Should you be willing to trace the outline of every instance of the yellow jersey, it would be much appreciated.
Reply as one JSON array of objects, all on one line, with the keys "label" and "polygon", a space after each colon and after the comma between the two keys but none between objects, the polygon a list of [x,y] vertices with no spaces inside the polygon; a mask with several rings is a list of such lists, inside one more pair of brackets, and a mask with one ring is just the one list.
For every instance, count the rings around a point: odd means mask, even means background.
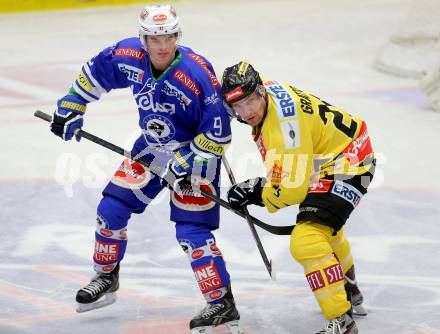
[{"label": "yellow jersey", "polygon": [[369,171],[372,166],[373,153],[365,122],[343,110],[332,105],[310,94],[281,82],[269,81],[264,83],[267,93],[267,108],[265,117],[261,125],[253,128],[253,135],[263,159],[267,174],[267,183],[263,190],[262,197],[263,202],[270,212],[274,212],[281,208],[302,202],[310,189],[325,188],[325,179],[335,175],[348,177],[356,175],[361,175]]}]

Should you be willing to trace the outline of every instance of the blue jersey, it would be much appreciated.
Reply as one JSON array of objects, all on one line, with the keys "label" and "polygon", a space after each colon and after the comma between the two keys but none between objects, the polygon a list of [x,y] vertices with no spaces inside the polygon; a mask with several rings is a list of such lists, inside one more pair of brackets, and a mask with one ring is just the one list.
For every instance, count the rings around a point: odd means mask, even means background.
[{"label": "blue jersey", "polygon": [[138,139],[137,144],[141,141],[146,146],[165,146],[172,149],[189,144],[193,152],[205,158],[220,157],[224,154],[227,145],[231,139],[230,119],[223,105],[221,97],[221,87],[216,77],[211,64],[202,56],[195,53],[190,49],[182,46],[177,47],[177,56],[170,66],[157,78],[153,76],[148,54],[143,48],[138,38],[129,38],[121,41],[112,46],[105,49],[85,64],[73,85],[75,92],[90,102],[99,99],[102,93],[106,93],[113,89],[130,87],[138,107],[139,115],[139,124],[143,133],[143,138]]}]

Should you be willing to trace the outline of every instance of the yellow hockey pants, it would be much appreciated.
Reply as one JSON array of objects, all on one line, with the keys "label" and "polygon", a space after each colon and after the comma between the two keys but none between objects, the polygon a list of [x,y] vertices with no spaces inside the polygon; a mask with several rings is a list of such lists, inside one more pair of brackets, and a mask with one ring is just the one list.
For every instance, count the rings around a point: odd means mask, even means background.
[{"label": "yellow hockey pants", "polygon": [[353,264],[353,259],[350,252],[350,245],[344,234],[343,229],[339,230],[335,236],[331,236],[334,230],[329,227],[309,221],[304,221],[297,224],[291,235],[290,250],[293,258],[302,265],[308,282],[315,296],[326,319],[330,320],[345,313],[351,308],[351,304],[347,299],[344,283],[345,273],[350,269]]}]

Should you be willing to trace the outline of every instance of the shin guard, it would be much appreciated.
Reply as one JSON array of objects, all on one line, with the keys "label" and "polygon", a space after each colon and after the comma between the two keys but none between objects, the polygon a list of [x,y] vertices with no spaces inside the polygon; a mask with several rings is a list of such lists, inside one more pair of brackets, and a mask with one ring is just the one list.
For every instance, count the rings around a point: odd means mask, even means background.
[{"label": "shin guard", "polygon": [[227,292],[230,281],[230,277],[228,273],[221,253],[216,244],[215,238],[209,229],[209,226],[199,224],[185,223],[178,223],[176,226],[176,237],[180,245],[188,256],[198,285],[207,302],[211,303],[223,298]]},{"label": "shin guard", "polygon": [[125,253],[127,242],[127,226],[131,213],[130,208],[120,201],[114,198],[105,195],[98,207],[97,224],[95,234],[95,249],[93,258],[94,262],[94,267],[96,272],[105,273],[111,272],[123,258]]}]

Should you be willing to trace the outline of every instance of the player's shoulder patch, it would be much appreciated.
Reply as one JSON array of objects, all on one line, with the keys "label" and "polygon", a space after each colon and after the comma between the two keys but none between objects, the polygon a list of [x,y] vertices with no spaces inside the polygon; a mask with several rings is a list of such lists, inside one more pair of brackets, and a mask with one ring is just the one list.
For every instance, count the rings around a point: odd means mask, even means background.
[{"label": "player's shoulder patch", "polygon": [[191,59],[205,72],[209,79],[213,88],[217,88],[221,85],[220,84],[215,75],[212,71],[211,69],[212,67],[210,63],[202,56],[195,53],[188,53],[187,56]]},{"label": "player's shoulder patch", "polygon": [[182,60],[180,68],[184,71],[207,93],[212,90],[220,87],[220,83],[216,77],[211,64],[206,58],[194,52],[190,49],[182,49],[181,52],[182,56]]},{"label": "player's shoulder patch", "polygon": [[175,80],[179,82],[182,86],[187,88],[193,94],[198,97],[202,94],[201,86],[197,79],[193,74],[189,68],[185,66],[177,66],[177,67],[173,69],[173,75],[172,73],[173,80]]},{"label": "player's shoulder patch", "polygon": [[297,113],[295,99],[293,95],[286,86],[281,83],[277,81],[268,81],[263,83],[267,91],[273,99],[274,103],[275,103],[278,116],[281,120],[287,118],[293,118],[297,117]]},{"label": "player's shoulder patch", "polygon": [[114,47],[112,51],[113,56],[119,58],[132,59],[142,61],[146,55],[146,51],[142,47],[141,42],[140,44],[139,38],[133,38],[128,38],[121,41],[117,43]]}]

